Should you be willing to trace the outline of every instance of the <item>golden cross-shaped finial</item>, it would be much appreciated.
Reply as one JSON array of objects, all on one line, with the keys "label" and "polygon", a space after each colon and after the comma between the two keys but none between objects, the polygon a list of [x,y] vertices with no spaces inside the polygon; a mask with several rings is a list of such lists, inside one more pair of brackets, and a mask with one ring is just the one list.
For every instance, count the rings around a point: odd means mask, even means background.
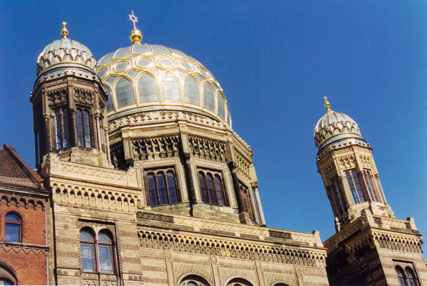
[{"label": "golden cross-shaped finial", "polygon": [[68,24],[64,21],[63,23],[62,21],[62,27],[61,32],[62,38],[66,39],[68,36],[68,29],[66,28],[66,24]]},{"label": "golden cross-shaped finial", "polygon": [[324,105],[327,110],[327,113],[331,112],[330,106],[331,106],[329,102],[330,101],[328,101],[326,96],[323,97],[325,98],[323,98],[325,102],[325,103]]},{"label": "golden cross-shaped finial", "polygon": [[134,22],[133,23],[133,25],[136,29],[136,23],[138,22],[138,18],[134,15],[134,11],[132,10],[130,15],[129,16],[130,21]]}]

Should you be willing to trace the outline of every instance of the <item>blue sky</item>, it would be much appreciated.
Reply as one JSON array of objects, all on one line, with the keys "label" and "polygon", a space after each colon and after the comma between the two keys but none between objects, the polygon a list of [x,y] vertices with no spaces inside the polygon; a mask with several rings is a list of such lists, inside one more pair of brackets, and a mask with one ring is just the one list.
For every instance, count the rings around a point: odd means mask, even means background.
[{"label": "blue sky", "polygon": [[313,127],[325,111],[322,98],[327,95],[334,110],[345,112],[358,122],[363,136],[374,148],[374,155],[386,197],[396,216],[403,219],[412,215],[421,232],[427,234],[426,208],[427,196],[427,80],[427,1],[120,1],[10,1],[0,0],[0,143],[12,144],[26,161],[34,167],[34,142],[31,104],[29,98],[36,76],[36,58],[45,46],[60,37],[61,21],[67,21],[71,39],[77,40],[89,47],[96,58],[130,44],[128,36],[132,26],[127,17],[132,9],[139,18],[138,26],[144,34],[143,42],[176,48],[199,60],[210,70],[222,85],[230,105],[234,129],[253,149],[261,196],[268,226],[307,232],[319,229],[324,240],[334,233],[332,212],[315,164],[316,150],[313,140]]}]

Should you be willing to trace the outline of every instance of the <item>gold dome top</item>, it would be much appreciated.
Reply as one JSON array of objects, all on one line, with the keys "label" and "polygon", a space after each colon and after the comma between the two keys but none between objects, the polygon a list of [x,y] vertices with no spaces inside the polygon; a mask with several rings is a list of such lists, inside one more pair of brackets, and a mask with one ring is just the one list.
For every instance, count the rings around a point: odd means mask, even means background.
[{"label": "gold dome top", "polygon": [[138,45],[142,44],[142,38],[143,36],[141,31],[136,27],[136,23],[138,22],[138,18],[134,15],[134,11],[132,9],[132,13],[129,16],[130,22],[131,20],[133,24],[133,28],[131,31],[129,36],[131,41],[133,45]]}]

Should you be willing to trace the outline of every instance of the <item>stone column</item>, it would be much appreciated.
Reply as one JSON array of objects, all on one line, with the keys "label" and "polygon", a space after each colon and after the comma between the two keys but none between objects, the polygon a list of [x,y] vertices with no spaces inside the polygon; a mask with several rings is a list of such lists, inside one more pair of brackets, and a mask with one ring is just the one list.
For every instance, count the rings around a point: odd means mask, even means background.
[{"label": "stone column", "polygon": [[265,226],[266,224],[266,223],[262,206],[259,194],[258,187],[257,183],[251,184],[254,191],[257,205],[261,222],[261,225]]}]

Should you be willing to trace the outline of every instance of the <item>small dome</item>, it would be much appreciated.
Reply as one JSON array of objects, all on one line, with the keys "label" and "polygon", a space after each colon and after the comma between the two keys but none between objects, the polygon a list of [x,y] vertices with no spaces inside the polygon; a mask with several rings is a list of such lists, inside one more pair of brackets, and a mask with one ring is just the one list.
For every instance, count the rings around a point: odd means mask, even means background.
[{"label": "small dome", "polygon": [[94,70],[96,66],[96,61],[91,52],[87,47],[77,41],[68,38],[68,31],[66,30],[65,23],[63,23],[62,35],[62,39],[56,40],[50,44],[46,46],[39,56],[37,62],[37,76],[45,72],[54,66],[61,64],[79,64]]},{"label": "small dome", "polygon": [[108,117],[112,119],[129,114],[153,110],[179,110],[195,112],[213,117],[231,127],[231,118],[228,104],[221,86],[211,73],[198,61],[178,50],[160,45],[135,44],[128,47],[121,48],[102,57],[98,63],[98,75],[102,81],[109,98],[107,103]]},{"label": "small dome", "polygon": [[325,146],[335,142],[340,141],[351,138],[359,139],[366,143],[366,141],[362,138],[360,130],[357,123],[349,116],[343,113],[330,110],[330,106],[329,102],[325,98],[327,113],[320,118],[317,123],[314,130],[314,138],[315,144],[318,149],[319,150]]}]

